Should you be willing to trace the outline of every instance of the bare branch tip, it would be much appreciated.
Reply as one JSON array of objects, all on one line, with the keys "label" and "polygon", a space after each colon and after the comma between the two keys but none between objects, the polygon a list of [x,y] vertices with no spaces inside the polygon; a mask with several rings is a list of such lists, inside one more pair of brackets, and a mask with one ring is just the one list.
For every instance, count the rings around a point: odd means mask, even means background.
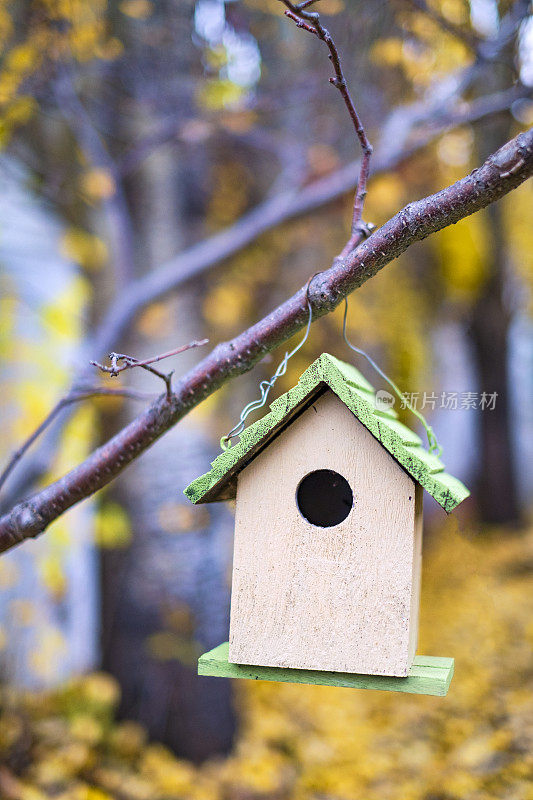
[{"label": "bare branch tip", "polygon": [[330,33],[320,22],[318,13],[305,10],[316,0],[305,0],[295,5],[289,0],[281,0],[286,7],[285,15],[294,21],[299,28],[303,28],[316,36],[325,43],[329,51],[328,56],[333,65],[335,75],[329,78],[329,82],[341,93],[352,123],[363,154],[354,202],[352,220],[352,234],[341,254],[352,251],[357,244],[353,232],[362,218],[364,202],[366,194],[366,186],[370,171],[370,158],[373,150],[367,137],[364,127],[353,102],[342,67],[340,57],[335,43]]}]

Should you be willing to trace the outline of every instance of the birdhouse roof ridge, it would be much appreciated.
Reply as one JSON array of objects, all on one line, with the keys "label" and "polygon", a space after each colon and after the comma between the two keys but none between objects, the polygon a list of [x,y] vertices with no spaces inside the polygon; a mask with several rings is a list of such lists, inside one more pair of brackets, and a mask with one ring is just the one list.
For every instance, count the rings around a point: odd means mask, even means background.
[{"label": "birdhouse roof ridge", "polygon": [[329,387],[354,415],[408,473],[417,482],[449,513],[469,495],[468,489],[456,478],[445,472],[444,466],[438,457],[424,449],[422,441],[416,433],[399,421],[395,408],[377,406],[375,389],[357,368],[325,352],[304,371],[296,386],[270,403],[270,412],[243,430],[238,444],[220,454],[212,463],[210,471],[193,481],[185,490],[185,495],[195,504],[235,498],[237,475],[291,423],[325,388]]}]

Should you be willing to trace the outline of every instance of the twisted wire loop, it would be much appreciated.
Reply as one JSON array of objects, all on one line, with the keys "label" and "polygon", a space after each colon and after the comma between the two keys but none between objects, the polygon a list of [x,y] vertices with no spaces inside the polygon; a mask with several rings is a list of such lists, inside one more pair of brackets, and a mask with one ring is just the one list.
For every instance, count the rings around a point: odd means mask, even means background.
[{"label": "twisted wire loop", "polygon": [[397,396],[422,424],[426,432],[430,452],[435,452],[438,457],[442,454],[442,448],[439,444],[434,432],[422,413],[415,408],[407,399],[396,384],[389,378],[372,358],[363,350],[357,347],[350,342],[347,336],[347,331],[348,297],[344,298],[345,305],[343,321],[343,337],[345,342],[351,350],[365,358],[374,369],[387,383],[392,389]]},{"label": "twisted wire loop", "polygon": [[312,308],[309,296],[309,291],[311,283],[315,277],[322,273],[318,272],[311,277],[307,283],[306,292],[306,299],[309,315],[305,333],[302,339],[291,352],[286,352],[283,358],[271,379],[263,381],[259,384],[260,397],[246,405],[241,412],[238,423],[225,435],[220,438],[220,445],[222,450],[227,450],[231,445],[231,439],[241,434],[245,427],[245,422],[250,413],[265,406],[270,391],[276,383],[277,379],[286,373],[289,360],[301,349],[308,339],[313,317]]},{"label": "twisted wire loop", "polygon": [[[287,351],[270,380],[265,380],[259,383],[260,397],[247,404],[242,410],[238,422],[227,434],[221,437],[220,442],[221,449],[224,451],[231,447],[231,440],[243,432],[247,418],[252,412],[264,407],[267,401],[270,391],[278,379],[286,374],[288,362],[303,346],[308,339],[313,318],[312,308],[309,296],[310,286],[315,277],[322,272],[317,272],[309,279],[306,289],[306,299],[309,315],[305,333],[303,337],[293,350]],[[435,452],[438,457],[443,453],[433,430],[422,413],[415,408],[407,399],[396,384],[384,372],[368,353],[352,344],[348,338],[347,331],[348,297],[344,297],[345,305],[342,328],[343,338],[348,347],[354,352],[364,357],[373,368],[386,382],[392,389],[396,395],[423,425],[428,439],[429,451]]]}]

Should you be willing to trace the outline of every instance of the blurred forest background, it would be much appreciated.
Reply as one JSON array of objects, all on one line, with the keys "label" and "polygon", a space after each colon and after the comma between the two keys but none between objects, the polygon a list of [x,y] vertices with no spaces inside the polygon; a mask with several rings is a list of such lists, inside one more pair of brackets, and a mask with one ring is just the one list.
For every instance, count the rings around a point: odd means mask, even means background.
[{"label": "blurred forest background", "polygon": [[[62,517],[40,538],[0,558],[0,797],[4,800],[160,800],[176,798],[364,798],[371,800],[533,799],[533,534],[529,527],[533,453],[532,374],[533,188],[531,180],[498,203],[413,247],[350,298],[348,332],[424,410],[443,445],[446,468],[473,489],[465,510],[449,521],[427,501],[421,649],[430,654],[456,656],[456,676],[447,700],[276,684],[240,686],[195,675],[197,655],[227,639],[233,512],[223,505],[192,507],[181,494],[188,482],[207,470],[225,434],[282,357],[281,351],[217,392],[164,437],[107,489]],[[277,0],[27,0],[0,1],[0,456],[4,465],[73,385],[77,392],[127,388],[127,396],[100,396],[66,406],[11,472],[0,493],[1,510],[74,465],[162,391],[160,381],[139,371],[107,380],[88,364],[113,350],[145,358],[205,336],[215,343],[234,336],[331,263],[346,241],[359,152],[345,107],[330,86],[325,47],[285,19]],[[375,150],[364,219],[380,225],[404,205],[462,177],[533,120],[533,18],[526,0],[321,0],[320,11],[336,39],[353,96]],[[342,339],[342,309],[318,321],[275,391],[284,392],[322,350],[353,361]],[[178,376],[194,363],[202,351],[190,350],[171,361]],[[479,408],[481,392],[497,393],[494,410]],[[441,393],[458,398],[442,408]]]}]

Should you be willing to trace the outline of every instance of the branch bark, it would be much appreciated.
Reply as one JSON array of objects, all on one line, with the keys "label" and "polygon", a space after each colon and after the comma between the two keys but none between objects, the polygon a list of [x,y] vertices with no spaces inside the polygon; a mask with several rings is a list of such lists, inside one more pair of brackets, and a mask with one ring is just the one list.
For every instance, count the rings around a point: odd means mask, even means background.
[{"label": "branch bark", "polygon": [[[8,550],[26,539],[36,537],[66,510],[105,486],[146,449],[197,405],[230,379],[249,370],[267,353],[289,338],[306,324],[308,316],[306,291],[304,287],[263,319],[231,341],[220,344],[192,370],[180,380],[170,398],[164,395],[107,443],[92,453],[86,460],[63,477],[16,506],[0,520],[0,552]],[[507,143],[468,176],[435,194],[406,206],[364,242],[347,259],[336,259],[331,268],[316,277],[309,295],[315,319],[332,311],[343,299],[416,242],[496,201],[533,175],[533,128]]]}]

